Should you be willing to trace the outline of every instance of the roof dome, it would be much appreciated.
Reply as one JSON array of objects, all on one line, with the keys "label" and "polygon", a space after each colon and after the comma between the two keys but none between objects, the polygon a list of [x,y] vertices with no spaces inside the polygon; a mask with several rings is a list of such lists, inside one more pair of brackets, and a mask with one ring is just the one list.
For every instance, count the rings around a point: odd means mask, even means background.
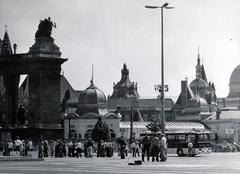
[{"label": "roof dome", "polygon": [[106,103],[106,97],[103,92],[99,89],[92,83],[90,86],[80,93],[78,100],[78,103],[81,104],[95,104],[99,102]]},{"label": "roof dome", "polygon": [[190,85],[191,89],[194,89],[195,87],[202,88],[207,88],[208,85],[206,81],[201,78],[197,78],[191,82]]},{"label": "roof dome", "polygon": [[199,97],[201,96],[196,95],[190,99],[187,103],[187,105],[184,111],[185,114],[199,113],[202,112],[209,112],[209,109],[207,101],[203,98]]},{"label": "roof dome", "polygon": [[236,67],[232,73],[230,78],[229,91],[228,98],[236,98],[240,97],[240,65]]},{"label": "roof dome", "polygon": [[94,85],[92,81],[91,80],[91,85],[83,91],[80,94],[78,100],[78,107],[76,113],[78,113],[80,116],[89,112],[93,112],[98,114],[100,115],[104,115],[108,112],[107,111],[106,97],[103,92]]},{"label": "roof dome", "polygon": [[187,107],[195,107],[208,106],[207,101],[206,100],[202,98],[197,95],[193,97],[187,102]]},{"label": "roof dome", "polygon": [[234,69],[234,70],[231,75],[230,82],[230,84],[240,84],[240,65],[238,66]]}]

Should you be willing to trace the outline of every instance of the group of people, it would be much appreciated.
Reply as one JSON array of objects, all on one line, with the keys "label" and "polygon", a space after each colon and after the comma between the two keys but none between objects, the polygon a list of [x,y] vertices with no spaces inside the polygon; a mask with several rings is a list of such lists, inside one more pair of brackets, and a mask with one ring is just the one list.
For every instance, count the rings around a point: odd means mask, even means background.
[{"label": "group of people", "polygon": [[157,134],[154,134],[153,137],[151,137],[146,134],[144,137],[143,136],[141,147],[142,145],[142,161],[145,161],[145,154],[147,157],[147,161],[151,160],[150,159],[150,153],[152,157],[152,162],[157,161],[159,161],[159,157],[160,157],[160,161],[166,161],[167,159],[167,141],[164,135],[162,133],[158,138]]},{"label": "group of people", "polygon": [[127,156],[129,151],[132,153],[132,157],[140,157],[140,153],[143,161],[145,161],[145,155],[148,161],[150,160],[150,156],[152,156],[152,162],[157,161],[167,161],[167,139],[161,134],[159,137],[156,133],[153,136],[145,135],[141,141],[133,141],[132,143],[128,144],[122,136],[115,144],[108,140],[98,142],[95,146],[95,144],[91,138],[86,139],[84,142],[79,140],[65,140],[61,139],[53,141],[54,140],[45,140],[42,138],[36,143],[33,145],[32,139],[22,140],[17,136],[14,141],[10,139],[4,142],[1,142],[0,151],[2,151],[4,155],[10,155],[10,151],[18,151],[21,156],[28,155],[29,151],[36,150],[38,151],[38,158],[53,157],[78,157],[82,158],[83,156],[87,158],[92,158],[95,151],[97,157],[112,157],[115,150],[119,152],[119,156],[123,159]]},{"label": "group of people", "polygon": [[[167,159],[167,141],[166,137],[162,134],[159,135],[155,134],[152,136],[150,136],[146,134],[140,142],[134,141],[130,144],[130,148],[132,153],[132,157],[136,157],[138,155],[139,158],[140,156],[140,150],[142,154],[142,161],[145,161],[145,156],[147,157],[147,161],[151,160],[150,159],[150,156],[152,156],[152,162],[157,161],[166,161]],[[127,155],[128,147],[126,142],[122,136],[118,141],[120,152],[121,159],[124,159]]]},{"label": "group of people", "polygon": [[17,136],[14,140],[10,139],[2,141],[0,141],[0,153],[1,151],[4,156],[10,156],[12,152],[18,153],[19,155],[23,156],[27,156],[29,153],[29,151],[33,151],[33,143],[31,139],[31,138],[24,140],[22,140]]},{"label": "group of people", "polygon": [[40,139],[39,143],[38,144],[38,157],[40,158],[49,157],[49,153],[51,158],[52,157],[59,157],[57,158],[66,157],[73,157],[82,158],[83,156],[87,158],[92,158],[95,151],[97,155],[97,157],[112,157],[113,155],[114,150],[114,146],[112,142],[108,141],[102,141],[98,142],[96,147],[91,138],[88,138],[83,142],[79,140],[55,140],[57,141]]},{"label": "group of people", "polygon": [[65,157],[73,157],[82,158],[83,156],[83,152],[85,157],[90,158],[93,156],[93,152],[94,148],[93,146],[93,142],[91,139],[87,139],[83,144],[80,140],[66,140],[60,139],[55,141],[51,140],[44,140],[41,138],[38,144],[38,156],[39,158],[48,157],[50,153],[51,158],[52,157],[60,157],[58,158]]},{"label": "group of people", "polygon": [[113,156],[114,148],[114,144],[110,141],[106,140],[108,141],[104,141],[102,140],[98,143],[97,148],[97,157],[108,157],[108,158]]}]

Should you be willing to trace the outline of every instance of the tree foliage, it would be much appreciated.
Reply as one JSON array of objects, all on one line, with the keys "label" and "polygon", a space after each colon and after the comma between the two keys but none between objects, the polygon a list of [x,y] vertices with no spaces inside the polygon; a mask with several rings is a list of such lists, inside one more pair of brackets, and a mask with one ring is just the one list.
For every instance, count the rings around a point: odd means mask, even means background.
[{"label": "tree foliage", "polygon": [[92,131],[91,138],[96,142],[100,142],[101,140],[105,141],[109,139],[109,129],[107,123],[102,121],[102,120],[101,116],[100,116]]}]

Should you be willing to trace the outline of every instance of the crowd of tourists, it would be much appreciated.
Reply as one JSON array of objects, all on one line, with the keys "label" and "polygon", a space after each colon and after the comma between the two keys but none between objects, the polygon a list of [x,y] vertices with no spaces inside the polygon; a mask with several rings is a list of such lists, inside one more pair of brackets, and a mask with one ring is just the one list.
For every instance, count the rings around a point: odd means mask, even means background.
[{"label": "crowd of tourists", "polygon": [[10,139],[2,141],[0,141],[0,153],[5,156],[9,156],[13,153],[15,153],[22,156],[27,156],[29,153],[29,151],[33,151],[33,142],[31,138],[30,138],[26,140],[19,140],[21,139],[17,136],[15,139],[15,140]]},{"label": "crowd of tourists", "polygon": [[24,156],[30,155],[30,152],[34,150],[38,152],[38,158],[54,157],[59,158],[63,157],[67,157],[74,158],[72,157],[81,158],[83,157],[88,158],[92,158],[93,156],[100,157],[105,157],[109,158],[113,156],[114,152],[117,152],[121,159],[124,159],[126,156],[131,155],[131,157],[141,157],[144,162],[146,157],[148,162],[150,159],[150,155],[152,158],[152,162],[157,161],[166,161],[167,157],[167,144],[166,139],[163,135],[157,136],[158,135],[151,136],[145,135],[141,141],[132,141],[131,143],[127,143],[126,140],[122,137],[115,142],[108,141],[102,141],[95,143],[90,137],[83,141],[77,140],[65,140],[61,139],[57,140],[47,140],[42,138],[37,142],[33,143],[32,139],[22,140],[17,136],[14,141],[10,139],[5,141],[0,141],[0,152],[6,156],[10,156],[12,152],[17,152],[19,155]]},{"label": "crowd of tourists", "polygon": [[98,157],[112,157],[113,155],[114,147],[112,143],[108,141],[103,141],[99,142],[96,147],[94,141],[90,138],[89,138],[84,141],[76,140],[58,140],[54,141],[50,140],[51,141],[41,139],[38,144],[38,154],[39,158],[48,157],[70,157],[83,158],[81,157],[92,158],[96,153]]}]

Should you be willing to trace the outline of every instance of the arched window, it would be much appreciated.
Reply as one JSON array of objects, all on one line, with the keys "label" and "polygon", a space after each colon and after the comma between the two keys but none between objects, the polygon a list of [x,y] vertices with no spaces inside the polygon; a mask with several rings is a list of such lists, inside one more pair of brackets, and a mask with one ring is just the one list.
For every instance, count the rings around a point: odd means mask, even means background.
[{"label": "arched window", "polygon": [[111,139],[115,139],[116,135],[114,131],[111,129],[109,131],[110,137]]},{"label": "arched window", "polygon": [[77,134],[75,130],[70,130],[70,137],[68,138],[73,139],[77,139]]},{"label": "arched window", "polygon": [[90,138],[92,133],[92,129],[89,129],[85,132],[84,137],[86,138]]}]

